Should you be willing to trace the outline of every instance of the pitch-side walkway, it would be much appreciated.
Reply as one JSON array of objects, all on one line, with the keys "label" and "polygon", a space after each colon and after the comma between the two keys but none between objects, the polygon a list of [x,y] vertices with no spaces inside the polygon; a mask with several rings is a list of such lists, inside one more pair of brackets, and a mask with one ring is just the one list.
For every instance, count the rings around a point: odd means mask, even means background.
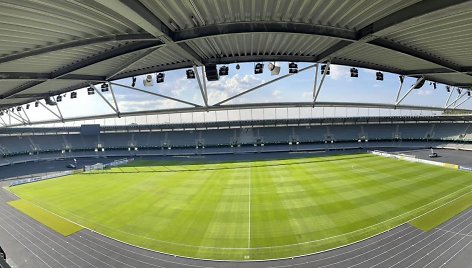
[{"label": "pitch-side walkway", "polygon": [[137,267],[185,267],[301,267],[438,267],[447,267],[468,268],[472,267],[472,208],[466,211],[435,229],[425,233],[407,224],[398,227],[390,231],[359,243],[342,248],[318,254],[286,260],[247,263],[206,261],[186,259],[148,251],[123,244],[87,230],[85,230],[68,237],[64,237],[52,231],[9,206],[6,202],[15,198],[1,188],[0,193],[0,243],[8,255],[8,261],[12,267]]}]

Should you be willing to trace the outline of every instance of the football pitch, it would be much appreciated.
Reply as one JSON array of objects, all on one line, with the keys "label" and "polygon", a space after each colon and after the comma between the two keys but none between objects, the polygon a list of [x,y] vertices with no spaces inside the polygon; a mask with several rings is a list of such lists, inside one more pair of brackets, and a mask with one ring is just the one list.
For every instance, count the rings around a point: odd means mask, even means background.
[{"label": "football pitch", "polygon": [[[81,174],[12,187],[11,191],[21,198],[75,223],[123,242],[169,254],[188,257],[219,260],[259,260],[283,258],[308,254],[343,246],[375,235],[461,199],[463,206],[471,206],[472,173],[440,167],[384,158],[367,154],[356,154],[279,160],[239,162],[185,164],[145,161],[138,161],[127,166],[90,174]],[[420,224],[428,226],[428,220]]]}]

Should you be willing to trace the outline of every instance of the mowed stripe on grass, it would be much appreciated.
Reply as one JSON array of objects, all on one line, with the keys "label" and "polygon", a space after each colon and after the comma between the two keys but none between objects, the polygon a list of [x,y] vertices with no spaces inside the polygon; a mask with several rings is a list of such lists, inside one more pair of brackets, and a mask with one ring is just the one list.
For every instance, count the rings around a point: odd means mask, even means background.
[{"label": "mowed stripe on grass", "polygon": [[280,258],[308,254],[340,246],[366,238],[408,221],[430,210],[471,190],[472,173],[390,159],[364,154],[295,159],[228,163],[168,165],[147,162],[143,165],[123,167],[104,173],[77,175],[13,187],[12,191],[19,196],[62,216],[96,231],[120,240],[143,247],[175,255],[208,259],[231,260],[255,260]]}]

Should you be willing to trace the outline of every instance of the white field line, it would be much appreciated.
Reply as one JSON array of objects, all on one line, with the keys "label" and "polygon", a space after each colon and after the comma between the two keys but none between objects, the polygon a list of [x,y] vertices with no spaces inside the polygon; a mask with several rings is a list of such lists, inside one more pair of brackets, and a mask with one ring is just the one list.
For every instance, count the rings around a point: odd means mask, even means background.
[{"label": "white field line", "polygon": [[249,199],[248,206],[248,249],[252,248],[251,247],[251,176],[247,176],[249,177],[249,182],[248,186],[249,190],[248,199]]},{"label": "white field line", "polygon": [[442,229],[440,228],[434,228],[436,229],[444,232],[451,233],[456,235],[465,236],[472,237],[472,235],[470,234],[465,234],[451,231]]}]

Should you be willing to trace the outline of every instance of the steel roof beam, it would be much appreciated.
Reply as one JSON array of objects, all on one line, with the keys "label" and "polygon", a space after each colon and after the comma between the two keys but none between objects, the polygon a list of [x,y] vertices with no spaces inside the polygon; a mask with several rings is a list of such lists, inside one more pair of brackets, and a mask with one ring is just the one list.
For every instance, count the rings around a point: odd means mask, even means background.
[{"label": "steel roof beam", "polygon": [[292,33],[313,35],[317,35],[349,40],[357,40],[357,36],[356,31],[348,29],[322,25],[315,25],[306,23],[286,22],[230,22],[232,23],[214,24],[181,30],[174,33],[174,41],[179,42],[219,35],[226,35],[230,34],[263,32],[278,33]]},{"label": "steel roof beam", "polygon": [[369,43],[377,46],[388,49],[407,55],[439,65],[453,72],[461,73],[461,67],[445,60],[436,57],[430,54],[416,50],[412,48],[405,46],[399,44],[385,39],[376,39],[369,42]]},{"label": "steel roof beam", "polygon": [[[54,79],[52,73],[44,73],[24,72],[0,72],[0,80],[47,80]],[[94,81],[101,82],[106,80],[105,76],[88,75],[76,74],[68,74],[61,77],[57,78],[63,80]]]},{"label": "steel roof beam", "polygon": [[163,42],[179,50],[197,65],[203,65],[201,57],[192,49],[186,44],[177,44],[174,40],[174,32],[159,18],[144,5],[138,1],[121,0],[117,1],[101,0],[94,0],[101,4],[130,19],[139,26],[149,33],[160,39]]},{"label": "steel roof beam", "polygon": [[146,33],[134,33],[130,34],[125,34],[104,36],[88,38],[66,42],[43,47],[34,49],[27,51],[1,57],[0,58],[0,64],[28,57],[44,54],[61,50],[74,48],[84,46],[95,44],[112,42],[117,41],[144,41],[155,40],[155,37],[153,35]]},{"label": "steel roof beam", "polygon": [[[137,51],[161,45],[163,43],[157,40],[152,41],[148,41],[128,44],[129,45],[120,46],[115,49],[87,58],[81,61],[67,66],[50,73],[51,79],[59,79],[66,76],[73,72],[85,67],[113,58]],[[39,84],[43,83],[48,80],[38,81],[31,81],[29,82],[14,88],[0,95],[0,99],[9,98],[19,93]]]},{"label": "steel roof beam", "polygon": [[421,21],[419,18],[428,14],[443,10],[464,3],[468,2],[468,0],[452,0],[448,1],[440,0],[423,0],[399,10],[376,21],[364,27],[357,32],[357,39],[355,42],[345,43],[349,41],[344,40],[340,41],[331,47],[319,54],[317,61],[325,61],[336,56],[338,54],[343,50],[353,44],[370,42],[379,38],[379,36],[385,35],[397,29],[402,24],[409,21],[414,21],[414,23],[420,23]]}]

